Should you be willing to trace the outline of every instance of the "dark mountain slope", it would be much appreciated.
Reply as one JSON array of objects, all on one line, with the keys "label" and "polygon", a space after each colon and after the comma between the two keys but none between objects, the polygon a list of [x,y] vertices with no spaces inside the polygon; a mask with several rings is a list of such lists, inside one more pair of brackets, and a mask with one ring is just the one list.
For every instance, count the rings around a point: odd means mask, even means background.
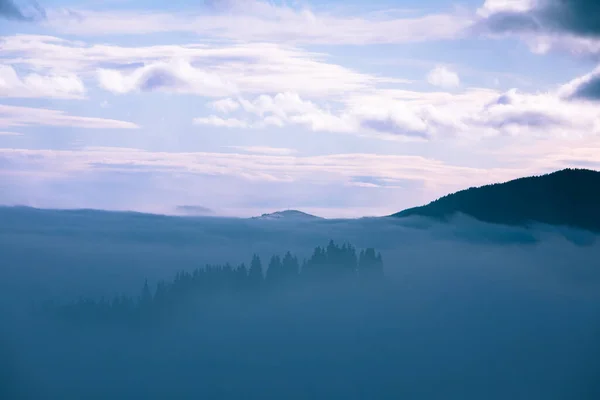
[{"label": "dark mountain slope", "polygon": [[416,215],[445,219],[456,213],[463,213],[485,222],[513,225],[523,225],[534,222],[575,227],[600,232],[600,172],[583,169],[565,169],[549,174],[517,179],[508,182],[467,189],[445,196],[426,205],[405,210],[393,215],[395,218]]}]

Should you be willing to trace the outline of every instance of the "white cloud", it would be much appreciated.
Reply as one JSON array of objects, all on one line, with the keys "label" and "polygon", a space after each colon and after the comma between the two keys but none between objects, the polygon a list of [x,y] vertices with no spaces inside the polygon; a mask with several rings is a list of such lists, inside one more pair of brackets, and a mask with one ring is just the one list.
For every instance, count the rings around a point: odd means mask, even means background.
[{"label": "white cloud", "polygon": [[139,127],[136,124],[124,121],[110,119],[76,116],[70,115],[62,111],[50,109],[0,105],[0,128],[34,126],[50,126],[73,127],[92,129],[135,129]]},{"label": "white cloud", "polygon": [[460,86],[460,80],[458,74],[444,66],[438,66],[431,70],[427,76],[427,81],[432,85],[444,88],[454,88]]},{"label": "white cloud", "polygon": [[8,131],[0,131],[0,136],[22,136],[22,134],[20,133]]},{"label": "white cloud", "polygon": [[235,85],[222,79],[219,75],[193,67],[187,62],[183,60],[173,60],[169,62],[159,62],[139,68],[128,74],[117,70],[103,69],[98,69],[98,80],[101,87],[111,92],[121,94],[136,91],[166,91],[176,93],[191,93],[203,96],[221,96],[237,92]]},{"label": "white cloud", "polygon": [[381,83],[409,83],[405,80],[386,78],[360,73],[342,66],[326,62],[324,54],[312,53],[298,48],[273,44],[257,43],[230,44],[217,46],[199,45],[178,45],[135,47],[125,47],[105,45],[86,45],[82,43],[62,40],[57,38],[23,35],[0,37],[1,54],[6,65],[16,64],[30,68],[60,70],[90,78],[98,77],[101,86],[115,93],[125,93],[137,90],[157,90],[192,93],[213,96],[221,96],[236,93],[258,94],[291,91],[307,96],[334,96],[371,87]]},{"label": "white cloud", "polygon": [[339,116],[321,108],[313,102],[302,99],[297,93],[286,92],[284,93],[279,93],[273,96],[267,95],[261,95],[252,100],[248,100],[241,97],[238,99],[238,103],[243,111],[251,118],[245,123],[249,127],[259,128],[266,126],[275,126],[282,127],[288,124],[294,124],[304,126],[315,131],[346,132],[352,132],[353,128],[345,116]]},{"label": "white cloud", "polygon": [[192,32],[202,36],[248,41],[290,42],[298,43],[343,44],[400,43],[444,39],[456,37],[470,22],[470,16],[459,13],[445,13],[422,15],[411,17],[384,16],[371,14],[336,16],[328,12],[315,12],[305,7],[297,8],[265,2],[252,1],[219,9],[205,10],[195,13],[166,13],[135,10],[104,12],[81,10],[64,12],[50,10],[45,25],[58,32],[77,35],[136,34],[145,34],[155,32]]},{"label": "white cloud", "polygon": [[218,100],[211,103],[210,104],[211,107],[215,110],[222,113],[229,113],[234,111],[238,109],[240,106],[238,102],[230,98],[226,98],[224,99]]},{"label": "white cloud", "polygon": [[485,0],[484,4],[477,10],[477,15],[484,17],[488,17],[496,13],[507,12],[513,12],[517,13],[529,11],[533,9],[535,5],[538,0]]},{"label": "white cloud", "polygon": [[250,100],[239,98],[239,118],[235,125],[256,128],[272,125],[278,126],[297,125],[316,131],[347,133],[389,140],[435,139],[440,140],[458,137],[475,140],[492,136],[560,137],[571,136],[591,136],[600,134],[600,109],[592,104],[569,101],[562,98],[559,93],[547,93],[529,94],[511,90],[504,93],[493,90],[470,89],[460,93],[448,93],[438,92],[426,93],[396,90],[382,90],[349,95],[338,109],[331,109],[317,103],[305,100],[294,93],[281,93],[274,96],[262,95]]},{"label": "white cloud", "polygon": [[251,126],[246,122],[238,119],[232,118],[223,118],[216,116],[212,115],[208,117],[201,117],[193,119],[193,123],[197,125],[206,125],[218,127],[233,128],[247,128]]},{"label": "white cloud", "polygon": [[17,73],[13,67],[0,64],[0,97],[12,97],[35,98],[37,97],[73,99],[83,98],[85,91],[84,83],[73,73],[64,74],[58,74],[42,75],[35,73],[30,73],[21,78]]}]

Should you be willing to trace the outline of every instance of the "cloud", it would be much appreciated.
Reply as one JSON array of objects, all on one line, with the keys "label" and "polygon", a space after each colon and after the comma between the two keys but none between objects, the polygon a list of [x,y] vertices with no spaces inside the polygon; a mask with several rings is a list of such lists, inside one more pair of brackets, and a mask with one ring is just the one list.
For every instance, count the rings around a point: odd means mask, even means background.
[{"label": "cloud", "polygon": [[517,34],[522,35],[536,52],[544,52],[553,47],[557,47],[575,52],[586,50],[591,53],[597,52],[600,38],[600,2],[593,0],[487,0],[477,12],[482,19],[475,26],[475,30],[496,34]]},{"label": "cloud", "polygon": [[22,136],[22,134],[20,133],[8,131],[0,131],[0,136]]},{"label": "cloud", "polygon": [[255,154],[192,152],[181,153],[144,151],[135,149],[90,148],[81,150],[0,149],[0,165],[12,165],[11,169],[1,171],[4,175],[29,173],[34,175],[41,172],[49,176],[70,176],[74,174],[97,172],[151,173],[156,176],[163,175],[184,174],[239,178],[252,182],[307,182],[314,185],[355,182],[357,176],[369,176],[373,180],[391,181],[427,179],[429,188],[471,184],[475,182],[483,182],[494,177],[517,176],[522,170],[490,170],[450,165],[434,159],[408,155],[383,155],[363,153],[337,154],[318,156],[300,156],[289,154]]},{"label": "cloud", "polygon": [[[375,213],[380,215],[431,200],[439,196],[465,187],[506,180],[568,166],[568,160],[600,162],[600,153],[597,145],[588,149],[589,143],[579,142],[576,147],[552,148],[534,158],[525,154],[517,162],[508,162],[509,167],[500,166],[485,168],[475,165],[458,165],[428,157],[405,155],[386,155],[367,153],[330,154],[318,156],[302,156],[294,154],[251,154],[207,152],[160,152],[135,149],[100,147],[77,150],[0,149],[0,182],[6,189],[0,203],[15,199],[39,206],[84,207],[123,207],[146,210],[151,206],[168,206],[171,213],[176,205],[197,204],[212,208],[245,208],[272,200],[279,206],[292,200],[300,204],[322,207],[333,197],[338,207],[351,199],[369,207],[386,206],[385,210]],[[540,152],[539,148],[529,145],[516,147],[517,152],[527,150]],[[504,150],[495,160],[503,160],[513,152]]]},{"label": "cloud", "polygon": [[148,92],[157,91],[165,91],[177,93],[191,93],[203,96],[221,96],[237,92],[237,90],[233,84],[224,80],[216,74],[210,73],[197,68],[193,68],[188,62],[181,60],[175,60],[168,62],[159,62],[142,67],[128,74],[117,70],[98,69],[98,80],[101,87],[108,91],[121,94],[136,91]]},{"label": "cloud", "polygon": [[486,0],[483,6],[478,10],[478,14],[488,19],[487,23],[490,29],[501,32],[506,31],[525,31],[564,32],[586,37],[600,37],[600,3],[594,0],[495,0]]},{"label": "cloud", "polygon": [[38,97],[72,99],[80,99],[84,97],[85,89],[83,82],[74,74],[62,74],[42,75],[35,73],[31,73],[21,78],[12,66],[0,65],[0,97],[18,97],[33,98]]},{"label": "cloud", "polygon": [[139,127],[136,124],[124,121],[110,119],[87,117],[75,116],[67,114],[63,111],[50,109],[0,105],[0,129],[10,127],[46,126],[69,127],[74,127],[90,129],[135,129]]},{"label": "cloud", "polygon": [[351,44],[400,43],[447,39],[458,36],[464,28],[471,23],[470,16],[460,13],[423,14],[410,17],[398,17],[392,14],[386,16],[371,14],[337,16],[327,10],[316,12],[305,6],[295,7],[263,1],[214,1],[208,3],[208,7],[193,13],[167,13],[136,10],[125,10],[106,12],[83,10],[54,10],[48,13],[48,20],[45,25],[58,32],[75,35],[87,35],[144,34],[156,32],[191,32],[202,36],[236,40],[266,42],[283,42],[305,44]]},{"label": "cloud", "polygon": [[585,100],[600,101],[600,67],[595,69],[595,70],[588,74],[573,80],[561,88],[561,92],[564,97],[570,99],[578,99]]},{"label": "cloud", "polygon": [[201,117],[193,119],[193,123],[197,125],[206,125],[218,127],[233,128],[247,128],[251,126],[246,122],[238,119],[232,118],[223,118],[216,116],[212,115],[208,117]]},{"label": "cloud", "polygon": [[44,9],[40,7],[37,3],[33,2],[31,7],[28,9],[24,9],[19,6],[12,0],[0,0],[0,19],[5,18],[3,19],[22,21],[31,21],[43,19],[45,18],[45,13]]},{"label": "cloud", "polygon": [[[492,136],[553,137],[595,135],[600,133],[600,110],[592,104],[574,104],[558,92],[530,94],[512,90],[505,92],[485,89],[469,89],[461,93],[425,92],[394,90],[378,90],[350,94],[334,108],[326,103],[305,100],[296,93],[287,92],[274,95],[261,95],[252,100],[240,97],[236,100],[229,99],[228,103],[237,104],[235,125],[239,127],[258,128],[269,126],[283,127],[297,125],[316,131],[352,134],[388,140],[442,140],[450,138],[462,138],[474,140]],[[217,124],[224,124],[221,117],[211,116],[209,120]]]},{"label": "cloud", "polygon": [[297,152],[296,150],[288,148],[273,147],[265,146],[227,146],[230,148],[236,150],[242,151],[248,153],[260,154],[273,155],[291,155]]},{"label": "cloud", "polygon": [[11,0],[0,0],[0,17],[7,18],[5,19],[25,20],[26,18],[22,13],[19,7]]},{"label": "cloud", "polygon": [[373,131],[401,136],[428,138],[427,128],[424,122],[422,121],[415,120],[413,125],[410,121],[399,119],[394,115],[382,118],[365,118],[360,121],[360,126]]},{"label": "cloud", "polygon": [[[69,73],[91,78],[96,77],[101,87],[115,93],[127,93],[135,91],[162,91],[180,93],[192,93],[209,96],[226,96],[236,94],[258,94],[291,91],[307,96],[316,97],[333,96],[382,84],[404,84],[406,80],[386,78],[357,72],[337,64],[326,62],[326,55],[282,45],[259,43],[246,43],[215,46],[193,44],[138,47],[126,47],[106,45],[89,45],[53,37],[30,35],[14,35],[0,38],[4,64],[40,69],[68,71]],[[127,67],[115,68],[116,64]]]},{"label": "cloud", "polygon": [[454,88],[460,86],[460,81],[459,77],[457,73],[448,69],[447,67],[442,66],[438,66],[431,70],[427,76],[427,81],[432,85],[444,88]]},{"label": "cloud", "polygon": [[223,113],[228,113],[232,112],[236,110],[240,107],[239,103],[234,100],[230,98],[226,98],[224,99],[218,100],[211,103],[210,106],[217,111]]},{"label": "cloud", "polygon": [[[302,99],[297,93],[285,92],[274,95],[261,95],[252,100],[239,97],[236,102],[241,110],[245,112],[247,118],[243,121],[236,119],[231,123],[239,127],[263,128],[269,126],[281,127],[292,124],[306,127],[314,131],[345,132],[351,132],[353,128],[344,116],[339,116],[321,108],[316,104],[310,101]],[[204,123],[210,123],[216,126],[225,126],[224,119],[216,116],[211,116],[207,118],[196,118],[194,122],[200,120]]]},{"label": "cloud", "polygon": [[536,0],[486,0],[483,5],[477,10],[477,14],[483,17],[488,17],[495,14],[503,12],[514,12],[512,13],[526,12],[530,11],[536,5]]}]

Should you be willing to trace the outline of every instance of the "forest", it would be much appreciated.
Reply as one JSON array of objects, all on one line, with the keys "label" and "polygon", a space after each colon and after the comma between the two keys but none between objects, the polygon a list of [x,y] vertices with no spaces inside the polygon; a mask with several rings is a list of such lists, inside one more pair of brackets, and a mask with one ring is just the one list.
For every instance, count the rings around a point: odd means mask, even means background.
[{"label": "forest", "polygon": [[597,205],[600,194],[600,172],[592,170],[569,168],[543,175],[520,178],[511,181],[466,189],[440,198],[426,205],[405,210],[393,215],[395,217],[405,217],[418,215],[436,218],[444,220],[456,213],[463,213],[481,221],[500,224],[525,226],[536,222],[545,224],[583,229],[593,232],[600,232],[600,209]]},{"label": "forest", "polygon": [[298,257],[288,251],[283,255],[273,255],[265,266],[258,255],[254,254],[248,266],[244,263],[234,267],[228,263],[220,265],[209,265],[189,271],[184,270],[178,271],[172,281],[159,280],[153,290],[146,279],[138,296],[134,297],[123,294],[117,295],[110,299],[102,298],[98,299],[82,297],[68,304],[57,304],[50,302],[43,305],[42,310],[71,321],[84,322],[142,322],[160,317],[171,316],[176,312],[193,310],[197,311],[211,307],[215,302],[234,299],[248,301],[259,299],[268,299],[270,294],[288,292],[309,287],[316,290],[325,289],[331,284],[353,285],[380,282],[384,275],[382,255],[373,248],[369,248],[359,251],[348,242],[340,246],[331,240],[326,247],[316,247],[310,257],[300,262]]}]

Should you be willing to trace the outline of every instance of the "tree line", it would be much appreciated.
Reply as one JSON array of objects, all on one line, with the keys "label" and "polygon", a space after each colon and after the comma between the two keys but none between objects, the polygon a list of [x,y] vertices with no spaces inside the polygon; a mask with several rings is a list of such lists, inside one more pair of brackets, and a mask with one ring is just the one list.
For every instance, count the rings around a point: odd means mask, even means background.
[{"label": "tree line", "polygon": [[177,308],[207,306],[206,297],[230,296],[254,296],[289,290],[299,286],[311,284],[327,285],[336,282],[372,282],[383,278],[383,262],[381,254],[370,247],[359,252],[351,245],[347,243],[340,246],[331,240],[326,247],[316,247],[310,257],[300,262],[297,256],[288,251],[283,256],[273,255],[265,266],[258,254],[254,254],[248,266],[244,263],[234,267],[228,263],[220,265],[207,265],[189,272],[184,270],[177,272],[172,281],[159,281],[153,291],[146,280],[138,296],[119,295],[111,299],[80,298],[72,303],[51,308],[62,316],[82,320],[129,319],[133,317],[142,317],[164,312],[168,313]]}]

